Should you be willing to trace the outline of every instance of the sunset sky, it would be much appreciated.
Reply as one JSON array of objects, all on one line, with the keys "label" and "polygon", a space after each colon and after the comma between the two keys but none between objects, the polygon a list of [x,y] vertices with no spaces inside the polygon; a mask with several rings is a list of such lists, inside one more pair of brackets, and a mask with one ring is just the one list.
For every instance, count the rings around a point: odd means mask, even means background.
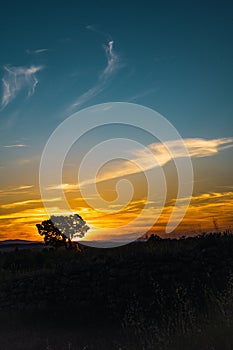
[{"label": "sunset sky", "polygon": [[[34,225],[47,218],[39,191],[39,165],[43,149],[50,135],[61,122],[79,110],[96,104],[112,102],[126,102],[139,104],[154,109],[170,121],[183,138],[193,163],[194,177],[194,189],[189,208],[183,220],[173,234],[190,234],[219,229],[233,228],[233,161],[233,48],[232,44],[233,26],[233,4],[229,1],[150,1],[61,1],[39,2],[14,1],[2,5],[0,13],[1,44],[0,67],[1,80],[0,101],[1,154],[0,163],[0,239],[18,239],[41,240]],[[92,168],[87,174],[87,180],[96,181],[98,191],[105,200],[111,201],[116,198],[116,185],[119,179],[125,178],[131,181],[134,191],[132,199],[126,207],[118,211],[110,205],[107,211],[94,210],[82,197],[77,179],[77,171],[84,155],[97,144],[115,137],[130,138],[148,147],[162,168],[167,179],[167,193],[165,205],[158,220],[152,228],[153,232],[166,236],[165,229],[177,196],[177,179],[175,166],[165,147],[149,133],[134,127],[114,124],[96,128],[84,135],[73,145],[64,163],[62,186],[73,211],[81,215],[92,228],[86,239],[105,239],[103,229],[110,227],[119,227],[119,236],[128,235],[123,225],[136,218],[146,203],[147,186],[145,176],[132,162],[142,156],[135,147],[131,161],[115,160],[103,166],[96,179],[92,179]],[[147,207],[148,221],[155,216],[156,205],[155,201]],[[50,205],[59,208],[60,199],[55,196]],[[143,222],[134,229],[138,232],[143,231]],[[89,200],[95,202],[94,194]]]}]

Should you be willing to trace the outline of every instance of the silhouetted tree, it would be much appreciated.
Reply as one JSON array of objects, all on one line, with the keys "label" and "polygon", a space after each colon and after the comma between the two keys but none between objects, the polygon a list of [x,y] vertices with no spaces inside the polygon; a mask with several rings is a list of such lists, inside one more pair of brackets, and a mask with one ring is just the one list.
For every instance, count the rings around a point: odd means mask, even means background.
[{"label": "silhouetted tree", "polygon": [[162,239],[162,238],[155,234],[151,234],[147,241],[149,243],[158,242],[156,241],[161,241]]},{"label": "silhouetted tree", "polygon": [[56,248],[63,246],[67,249],[72,248],[72,238],[80,238],[84,237],[86,233],[89,229],[89,227],[79,214],[73,214],[75,215],[63,216],[53,216],[48,220],[43,221],[41,224],[36,224],[37,229],[39,234],[43,237],[46,245],[50,245]]}]

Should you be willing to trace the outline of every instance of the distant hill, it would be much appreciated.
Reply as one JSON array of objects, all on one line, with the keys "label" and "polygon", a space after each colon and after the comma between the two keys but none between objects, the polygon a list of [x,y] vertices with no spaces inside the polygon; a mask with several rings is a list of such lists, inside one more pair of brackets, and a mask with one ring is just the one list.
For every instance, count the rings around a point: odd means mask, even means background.
[{"label": "distant hill", "polygon": [[14,240],[6,240],[0,241],[0,245],[16,244],[33,244],[44,243],[42,242],[33,241],[23,240],[18,239]]},{"label": "distant hill", "polygon": [[23,240],[17,239],[15,240],[6,240],[0,241],[0,251],[2,252],[7,251],[11,251],[15,249],[21,249],[40,250],[44,248],[45,248],[45,244],[42,242]]}]

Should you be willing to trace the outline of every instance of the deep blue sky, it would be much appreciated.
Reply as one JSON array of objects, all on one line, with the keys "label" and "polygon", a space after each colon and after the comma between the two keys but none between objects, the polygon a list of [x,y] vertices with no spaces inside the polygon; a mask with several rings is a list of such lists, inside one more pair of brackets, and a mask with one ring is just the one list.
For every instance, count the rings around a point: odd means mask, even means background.
[{"label": "deep blue sky", "polygon": [[[233,129],[232,115],[233,107],[233,48],[232,44],[233,24],[233,6],[231,1],[212,2],[160,1],[116,1],[69,2],[61,1],[39,2],[14,1],[3,5],[0,12],[1,43],[0,70],[1,78],[14,87],[14,76],[7,73],[6,68],[13,70],[39,67],[37,71],[28,78],[19,74],[17,78],[18,89],[4,105],[3,100],[6,89],[1,81],[2,107],[0,113],[1,145],[24,144],[31,146],[23,149],[3,149],[1,163],[21,157],[39,157],[46,141],[51,133],[60,122],[78,109],[101,102],[118,101],[134,102],[153,108],[170,120],[184,138],[190,137],[211,139],[216,138],[231,137]],[[112,40],[117,63],[110,74],[99,84],[103,72],[107,65],[106,48]],[[83,101],[81,96],[93,88],[97,91]],[[81,97],[82,104],[78,107],[71,106]],[[33,79],[37,79],[37,84],[32,93]]]},{"label": "deep blue sky", "polygon": [[[13,143],[15,138],[34,136],[40,140],[40,133],[43,129],[46,137],[58,123],[68,115],[67,108],[83,93],[96,84],[99,75],[106,65],[106,59],[103,48],[110,40],[114,40],[114,49],[120,59],[121,66],[102,92],[81,107],[97,103],[109,101],[130,101],[146,105],[155,109],[167,117],[177,128],[184,137],[228,137],[232,135],[233,49],[232,43],[233,25],[233,6],[231,1],[212,2],[186,1],[135,1],[112,1],[34,2],[15,1],[2,5],[0,15],[1,41],[0,66],[25,66],[36,65],[43,66],[43,70],[36,74],[39,82],[32,97],[24,101],[23,90],[1,113],[1,125],[7,138],[11,135]],[[48,49],[48,51],[35,54],[31,51],[40,49]],[[86,26],[90,26],[95,30],[88,30]],[[1,75],[5,74],[2,68]]]}]

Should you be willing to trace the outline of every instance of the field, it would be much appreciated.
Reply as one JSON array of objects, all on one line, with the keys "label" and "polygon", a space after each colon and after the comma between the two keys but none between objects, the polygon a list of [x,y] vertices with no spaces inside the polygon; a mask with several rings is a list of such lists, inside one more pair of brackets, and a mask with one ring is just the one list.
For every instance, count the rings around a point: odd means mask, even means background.
[{"label": "field", "polygon": [[108,249],[85,248],[81,252],[74,251],[46,249],[41,246],[39,250],[29,246],[23,249],[3,250],[0,255],[0,317],[1,325],[0,334],[1,350],[17,350],[21,349],[50,350],[109,350],[113,349],[142,350],[219,349],[224,350],[233,349],[233,237],[230,233],[218,233],[183,239],[160,239],[156,237],[144,243],[134,243],[120,248]]}]

